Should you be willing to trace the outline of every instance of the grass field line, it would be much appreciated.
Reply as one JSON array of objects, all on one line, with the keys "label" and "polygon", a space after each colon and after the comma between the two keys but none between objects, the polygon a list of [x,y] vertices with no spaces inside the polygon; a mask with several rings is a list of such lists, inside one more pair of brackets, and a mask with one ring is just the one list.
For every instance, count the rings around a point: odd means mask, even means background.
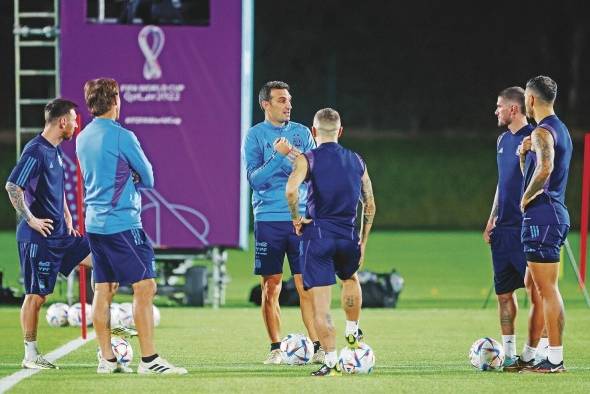
[{"label": "grass field line", "polygon": [[[52,363],[59,359],[76,350],[88,342],[95,339],[96,335],[94,331],[90,331],[87,336],[87,339],[78,338],[69,342],[64,345],[45,355],[45,358]],[[0,379],[0,394],[5,392],[23,380],[41,371],[42,370],[24,369]]]}]

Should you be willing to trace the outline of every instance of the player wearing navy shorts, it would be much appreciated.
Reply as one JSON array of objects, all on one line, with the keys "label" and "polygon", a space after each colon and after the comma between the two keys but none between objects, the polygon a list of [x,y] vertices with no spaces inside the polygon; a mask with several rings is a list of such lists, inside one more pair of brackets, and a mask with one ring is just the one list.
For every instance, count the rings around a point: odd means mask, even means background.
[{"label": "player wearing navy shorts", "polygon": [[557,84],[548,76],[537,76],[527,82],[525,92],[525,101],[527,116],[534,119],[537,125],[530,137],[523,140],[520,150],[520,161],[524,176],[523,193],[520,205],[523,213],[522,232],[521,236],[530,272],[534,283],[539,292],[544,313],[544,319],[549,339],[548,358],[523,370],[528,372],[553,373],[565,371],[563,359],[563,344],[562,339],[565,322],[563,301],[558,286],[560,255],[560,249],[566,239],[570,225],[569,213],[565,204],[565,194],[572,151],[572,141],[567,127],[555,114],[553,106],[557,95]]},{"label": "player wearing navy shorts", "polygon": [[[292,107],[288,84],[278,81],[270,81],[262,87],[259,94],[259,103],[265,115],[265,121],[250,128],[246,136],[243,148],[243,155],[249,183],[253,191],[252,202],[254,218],[255,252],[254,273],[261,276],[262,298],[262,315],[271,344],[265,364],[279,364],[283,361],[280,352],[280,328],[281,324],[279,298],[282,282],[283,262],[286,254],[299,296],[303,322],[314,345],[315,354],[311,360],[315,363],[323,363],[324,351],[320,347],[313,323],[313,312],[310,295],[303,289],[299,251],[299,238],[294,232],[288,207],[284,195],[285,186],[292,167],[293,160],[300,154],[313,148],[315,144],[308,128],[300,124],[290,121]],[[304,214],[307,191],[306,185],[301,185],[298,205],[300,212]]]},{"label": "player wearing navy shorts", "polygon": [[153,337],[153,298],[156,292],[154,251],[142,228],[140,188],[154,188],[154,180],[152,167],[142,149],[136,136],[117,122],[121,107],[118,84],[114,79],[101,78],[85,82],[84,91],[86,105],[94,117],[77,138],[76,149],[84,182],[86,213],[85,222],[94,261],[95,293],[93,303],[93,322],[101,352],[97,373],[132,372],[131,368],[118,363],[111,347],[110,316],[110,305],[119,285],[131,285],[133,289],[133,315],[137,330],[141,352],[141,358],[137,372],[141,374],[186,374],[186,369],[174,366],[156,353]]},{"label": "player wearing navy shorts", "polygon": [[[341,121],[338,112],[329,107],[317,112],[314,118],[312,132],[319,147],[297,157],[286,187],[286,195],[291,213],[293,225],[297,234],[302,234],[301,252],[303,267],[303,284],[312,294],[314,313],[314,321],[322,346],[326,352],[324,365],[311,375],[318,376],[335,376],[341,373],[338,368],[334,327],[330,316],[331,286],[336,283],[335,275],[342,281],[341,301],[346,317],[345,337],[350,348],[358,347],[359,333],[358,325],[362,301],[362,293],[356,272],[362,264],[368,237],[376,210],[371,183],[365,163],[358,154],[339,145],[338,139],[342,132]],[[305,217],[301,216],[298,205],[300,184],[307,183],[309,192]],[[355,225],[358,202],[363,202],[363,220],[360,238]]]},{"label": "player wearing navy shorts", "polygon": [[46,296],[52,293],[59,273],[67,276],[77,265],[82,264],[91,267],[90,247],[87,238],[83,237],[74,229],[72,219],[65,196],[65,177],[62,150],[58,147],[63,140],[70,140],[77,125],[76,120],[75,103],[64,99],[55,99],[45,106],[45,126],[43,132],[27,143],[16,166],[12,171],[6,184],[6,189],[13,206],[21,219],[18,225],[16,235],[18,245],[21,273],[24,281],[25,293],[20,319],[24,337],[25,356],[22,362],[22,368],[39,369],[53,369],[58,368],[39,354],[37,347],[37,332],[40,307],[45,303]]},{"label": "player wearing navy shorts", "polygon": [[[498,126],[508,128],[497,138],[497,156],[498,182],[491,212],[482,237],[491,247],[494,275],[494,284],[497,297],[503,346],[506,356],[504,364],[504,371],[517,371],[528,364],[516,356],[515,320],[518,308],[515,290],[526,286],[531,302],[531,312],[529,316],[529,327],[534,328],[538,326],[543,327],[543,317],[538,294],[526,269],[527,264],[520,236],[522,220],[522,214],[519,206],[522,188],[523,176],[520,168],[518,148],[524,138],[530,135],[534,127],[528,123],[525,113],[524,90],[520,87],[510,87],[501,91],[498,96],[495,114],[498,120]],[[530,344],[530,336],[523,353],[527,358],[530,352],[534,357],[536,348]],[[533,334],[535,347],[539,340],[540,331]],[[545,348],[547,339],[538,344],[540,352]]]}]

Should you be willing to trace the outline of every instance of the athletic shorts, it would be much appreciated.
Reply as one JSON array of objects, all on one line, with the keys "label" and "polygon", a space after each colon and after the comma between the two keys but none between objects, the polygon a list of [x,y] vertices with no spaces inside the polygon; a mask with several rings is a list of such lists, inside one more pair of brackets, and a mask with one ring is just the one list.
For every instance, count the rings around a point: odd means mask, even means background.
[{"label": "athletic shorts", "polygon": [[300,250],[303,266],[303,283],[306,290],[315,287],[332,285],[336,283],[335,274],[342,280],[349,279],[359,269],[360,255],[360,248],[358,241],[346,239],[334,238],[322,238],[320,239],[311,239],[302,241]]},{"label": "athletic shorts", "polygon": [[505,294],[524,287],[524,280],[527,264],[526,257],[523,251],[523,246],[521,240],[520,229],[500,228],[496,227],[492,231],[490,238],[494,275],[494,283],[496,294]]},{"label": "athletic shorts", "polygon": [[254,223],[255,247],[255,255],[254,274],[266,276],[283,273],[283,265],[285,254],[287,257],[292,275],[301,273],[299,250],[300,237],[296,235],[291,221],[287,222],[281,221],[258,221]]},{"label": "athletic shorts", "polygon": [[130,285],[145,279],[156,278],[155,259],[153,248],[142,229],[132,229],[125,231],[108,235],[88,233],[88,235],[93,256],[94,264],[94,277],[95,283],[118,283],[121,285]]},{"label": "athletic shorts", "polygon": [[523,226],[521,236],[525,254],[528,262],[541,263],[555,263],[560,261],[560,250],[566,239],[569,229],[569,225],[535,225]]},{"label": "athletic shorts", "polygon": [[18,242],[21,273],[23,277],[26,294],[30,294],[47,295],[53,292],[58,274],[61,273],[66,276],[70,274],[79,263],[90,254],[90,248],[88,240],[85,236],[80,237],[68,236],[61,238],[50,238],[41,240],[37,242]]}]

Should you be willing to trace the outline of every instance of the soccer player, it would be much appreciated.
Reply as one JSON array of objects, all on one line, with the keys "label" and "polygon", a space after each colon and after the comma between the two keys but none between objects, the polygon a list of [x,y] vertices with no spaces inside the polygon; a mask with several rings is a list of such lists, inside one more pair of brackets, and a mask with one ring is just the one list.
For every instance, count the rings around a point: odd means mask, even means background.
[{"label": "soccer player", "polygon": [[[510,87],[501,91],[498,96],[495,114],[498,120],[498,126],[508,128],[499,137],[497,143],[498,182],[490,216],[487,222],[483,235],[484,240],[491,246],[494,274],[494,282],[498,303],[503,346],[506,356],[504,364],[504,371],[517,371],[533,362],[536,349],[530,341],[533,340],[536,347],[541,332],[537,329],[543,327],[543,316],[539,297],[530,275],[526,273],[527,264],[520,236],[522,221],[522,214],[519,207],[523,178],[517,151],[524,138],[530,135],[534,127],[528,123],[525,113],[524,90],[520,87]],[[529,316],[529,327],[532,331],[522,355],[526,360],[516,357],[516,349],[515,320],[518,308],[515,290],[526,286],[531,302],[531,312]],[[539,350],[544,350],[548,338],[542,338],[539,344]]]},{"label": "soccer player", "polygon": [[537,124],[529,139],[525,139],[520,150],[520,160],[524,175],[524,190],[520,206],[523,213],[522,241],[532,279],[539,293],[543,309],[545,324],[549,336],[548,358],[523,370],[528,372],[553,373],[565,371],[563,360],[563,345],[562,338],[565,322],[563,301],[558,286],[558,278],[561,247],[565,241],[570,225],[569,215],[565,202],[565,194],[572,151],[572,141],[567,127],[555,114],[553,106],[557,93],[557,84],[548,76],[537,76],[527,82],[525,92],[525,101],[527,117],[534,118]]},{"label": "soccer player", "polygon": [[[327,108],[317,112],[314,118],[312,132],[316,139],[318,147],[297,157],[286,187],[286,194],[296,234],[302,234],[301,251],[303,262],[303,284],[312,294],[315,326],[318,332],[322,346],[326,352],[324,365],[311,375],[318,376],[335,376],[341,374],[337,362],[335,333],[330,314],[331,296],[331,286],[336,283],[335,274],[342,280],[341,303],[346,316],[345,337],[350,348],[358,347],[359,333],[358,325],[362,301],[362,293],[356,272],[362,264],[368,237],[376,210],[370,178],[365,164],[360,156],[338,144],[338,139],[342,132],[340,117],[337,111]],[[308,185],[309,194],[305,216],[301,216],[298,205],[300,185],[305,181]],[[354,225],[359,200],[363,202],[363,222],[360,239]]]},{"label": "soccer player", "polygon": [[142,228],[140,188],[154,188],[153,168],[145,155],[136,136],[116,122],[120,115],[121,103],[118,84],[114,79],[102,78],[85,82],[84,90],[86,105],[94,117],[77,138],[76,149],[84,181],[86,212],[85,222],[94,260],[95,293],[93,303],[93,322],[101,352],[97,373],[132,372],[131,368],[118,363],[111,348],[110,315],[110,305],[120,283],[133,287],[133,314],[138,334],[141,351],[141,358],[137,372],[141,374],[186,374],[187,370],[173,365],[157,354],[153,338],[153,298],[156,291],[154,251]]},{"label": "soccer player", "polygon": [[[284,257],[286,253],[299,297],[303,322],[314,345],[315,353],[312,360],[316,363],[323,363],[324,351],[320,347],[313,323],[313,312],[310,295],[303,288],[299,252],[299,237],[294,233],[288,206],[283,194],[294,158],[316,146],[308,128],[300,124],[290,121],[292,107],[288,84],[278,81],[266,82],[259,92],[259,104],[265,115],[265,121],[251,127],[246,136],[243,148],[243,155],[249,183],[253,191],[252,202],[254,217],[255,255],[254,273],[261,276],[262,298],[262,315],[271,344],[265,364],[280,364],[282,360],[280,352],[280,315],[279,296],[281,289]],[[300,192],[299,210],[303,214],[307,195],[307,187],[302,184]]]},{"label": "soccer player", "polygon": [[75,103],[64,99],[54,99],[45,106],[45,125],[41,134],[35,137],[26,145],[16,166],[12,171],[5,186],[12,204],[21,220],[18,225],[16,235],[18,246],[21,270],[26,292],[21,311],[20,320],[24,336],[25,354],[22,364],[22,368],[37,369],[55,369],[59,368],[46,360],[37,350],[37,332],[40,307],[46,302],[46,296],[52,293],[59,273],[67,276],[79,263],[91,267],[90,247],[87,238],[82,236],[74,229],[71,215],[65,198],[63,154],[59,146],[62,141],[71,139],[77,125],[76,120]]}]

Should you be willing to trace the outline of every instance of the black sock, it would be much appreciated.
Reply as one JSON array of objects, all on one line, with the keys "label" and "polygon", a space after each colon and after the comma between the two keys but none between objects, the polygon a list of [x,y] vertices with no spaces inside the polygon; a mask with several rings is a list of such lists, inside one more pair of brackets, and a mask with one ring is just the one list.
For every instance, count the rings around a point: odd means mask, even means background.
[{"label": "black sock", "polygon": [[320,345],[320,341],[315,341],[313,342],[314,348],[314,353],[317,353],[318,349],[319,351]]},{"label": "black sock", "polygon": [[157,352],[156,354],[155,354],[151,356],[145,357],[141,357],[142,362],[147,363],[151,362],[157,358],[158,356]]},{"label": "black sock", "polygon": [[117,362],[117,361],[116,357],[111,358],[113,359],[108,359],[105,361],[112,362]]},{"label": "black sock", "polygon": [[272,351],[278,349],[280,349],[280,346],[281,342],[273,342],[275,343],[271,343],[270,350]]}]

